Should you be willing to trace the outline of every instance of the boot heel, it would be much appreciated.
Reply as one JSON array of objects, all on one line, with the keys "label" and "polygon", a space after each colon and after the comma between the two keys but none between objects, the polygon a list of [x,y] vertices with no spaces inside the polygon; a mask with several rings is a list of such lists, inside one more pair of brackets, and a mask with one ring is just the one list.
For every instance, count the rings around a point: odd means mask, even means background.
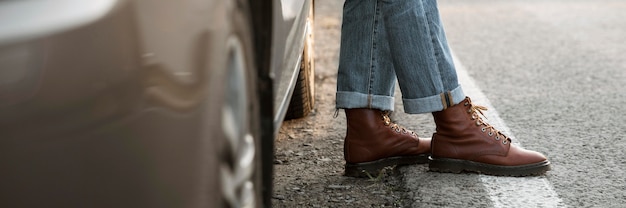
[{"label": "boot heel", "polygon": [[396,165],[394,160],[383,159],[377,161],[358,163],[346,163],[345,168],[345,176],[361,178],[375,178],[379,176],[384,168],[391,166]]},{"label": "boot heel", "polygon": [[344,175],[349,177],[364,178],[373,177],[371,178],[376,178],[386,166],[380,167],[374,167],[360,166],[353,164],[346,164],[345,167],[345,171]]},{"label": "boot heel", "polygon": [[373,177],[375,178],[379,176],[384,168],[397,166],[419,164],[423,164],[428,162],[428,154],[421,154],[423,155],[409,156],[403,156],[387,158],[382,159],[375,161],[359,163],[346,163],[345,167],[345,171],[344,175],[351,177],[361,177],[359,178]]},{"label": "boot heel", "polygon": [[460,173],[464,171],[464,165],[462,162],[451,159],[440,159],[432,158],[431,156],[429,166],[429,170],[434,172],[453,173]]}]

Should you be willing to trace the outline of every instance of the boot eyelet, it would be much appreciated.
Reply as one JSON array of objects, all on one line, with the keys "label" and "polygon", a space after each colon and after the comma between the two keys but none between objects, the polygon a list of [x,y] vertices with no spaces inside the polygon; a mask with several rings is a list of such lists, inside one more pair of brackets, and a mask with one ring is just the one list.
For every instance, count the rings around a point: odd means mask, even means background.
[{"label": "boot eyelet", "polygon": [[394,130],[398,133],[400,133],[402,131],[398,128],[397,128]]},{"label": "boot eyelet", "polygon": [[402,134],[406,134],[407,132],[407,130],[406,129],[402,129]]},{"label": "boot eyelet", "polygon": [[465,102],[464,105],[464,106],[468,106],[469,104],[469,102]]},{"label": "boot eyelet", "polygon": [[493,131],[490,131],[488,134],[490,137],[493,136]]},{"label": "boot eyelet", "polygon": [[483,127],[481,130],[482,132],[486,132],[486,128]]},{"label": "boot eyelet", "polygon": [[508,140],[504,140],[503,139],[502,144],[507,145],[508,144]]},{"label": "boot eyelet", "polygon": [[476,125],[479,126],[482,124],[478,121],[476,121]]},{"label": "boot eyelet", "polygon": [[495,140],[499,141],[501,139],[499,138],[501,137],[497,136],[496,135]]},{"label": "boot eyelet", "polygon": [[468,113],[472,113],[472,109],[468,109],[467,113],[468,111]]}]

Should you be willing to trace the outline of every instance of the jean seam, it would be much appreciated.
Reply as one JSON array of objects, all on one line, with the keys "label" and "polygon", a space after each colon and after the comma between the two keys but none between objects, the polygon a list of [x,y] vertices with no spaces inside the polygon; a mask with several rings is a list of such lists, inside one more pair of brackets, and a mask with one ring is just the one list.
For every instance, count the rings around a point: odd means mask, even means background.
[{"label": "jean seam", "polygon": [[[426,12],[426,9],[423,8],[425,17],[427,21],[426,21],[428,33],[431,38],[431,46],[433,54],[435,71],[438,77],[440,88],[444,91],[440,92],[443,100],[441,101],[444,111],[448,106],[452,105],[446,102],[449,100],[443,98],[448,98],[448,94],[446,94],[446,91],[441,74],[441,70],[444,69],[439,60],[441,59],[441,53],[436,46],[438,42],[437,39],[437,30],[436,25],[432,24],[434,18],[432,13]],[[426,5],[429,6],[431,5]]]},{"label": "jean seam", "polygon": [[379,4],[379,0],[375,0],[376,2],[375,6],[374,7],[374,14],[372,18],[373,23],[372,26],[371,51],[370,49],[370,67],[368,81],[368,101],[367,99],[368,105],[367,103],[368,108],[371,108],[372,106],[373,99],[371,95],[373,94],[374,78],[375,80],[374,74],[375,76],[374,70],[376,70],[376,58],[375,53],[377,49],[377,41],[376,43],[378,32],[378,26],[379,22],[378,18],[380,14]]},{"label": "jean seam", "polygon": [[[428,12],[426,11],[425,6],[427,6],[424,1],[422,1],[421,8],[425,17],[427,21],[425,22],[426,26],[426,29],[431,40],[430,45],[431,43],[430,48],[433,55],[434,64],[435,70],[433,70],[435,73],[437,79],[433,79],[433,84],[437,84],[440,85],[435,88],[437,89],[441,89],[445,91],[443,84],[441,73],[441,67],[438,58],[439,54],[435,47],[436,43],[436,36],[432,30],[430,20],[431,22],[432,18]],[[439,93],[444,93],[443,91]],[[439,82],[436,81],[439,80]]]}]

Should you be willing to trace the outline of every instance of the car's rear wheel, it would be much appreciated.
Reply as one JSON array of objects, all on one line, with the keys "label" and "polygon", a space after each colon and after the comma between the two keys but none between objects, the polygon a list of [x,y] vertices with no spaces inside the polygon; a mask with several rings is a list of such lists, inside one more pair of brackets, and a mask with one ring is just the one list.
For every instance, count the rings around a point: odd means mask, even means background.
[{"label": "car's rear wheel", "polygon": [[224,77],[223,95],[220,118],[222,140],[219,151],[219,169],[222,198],[224,202],[223,207],[259,207],[262,202],[261,150],[260,114],[256,88],[256,69],[253,55],[252,32],[246,8],[239,5],[232,14],[232,34],[226,39],[226,67]]},{"label": "car's rear wheel", "polygon": [[314,18],[314,7],[312,3],[310,7],[307,19],[306,30],[307,31],[299,74],[289,106],[285,118],[290,119],[301,118],[306,116],[314,110],[315,98],[314,90],[315,83],[314,46],[314,32],[313,28]]}]

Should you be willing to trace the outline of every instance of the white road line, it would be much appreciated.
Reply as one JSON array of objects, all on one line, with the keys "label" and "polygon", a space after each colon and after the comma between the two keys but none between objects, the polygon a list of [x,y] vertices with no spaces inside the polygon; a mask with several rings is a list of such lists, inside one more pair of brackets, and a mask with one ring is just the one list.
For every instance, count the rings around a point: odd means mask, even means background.
[{"label": "white road line", "polygon": [[[545,176],[535,177],[497,177],[484,175],[480,175],[480,180],[486,188],[495,208],[506,207],[566,207]],[[478,104],[490,108],[485,113],[489,123],[497,128],[513,139],[515,145],[521,146],[518,140],[517,141],[491,104],[484,93],[479,88],[455,55],[453,55],[458,78],[465,93],[472,98],[472,101]]]}]

